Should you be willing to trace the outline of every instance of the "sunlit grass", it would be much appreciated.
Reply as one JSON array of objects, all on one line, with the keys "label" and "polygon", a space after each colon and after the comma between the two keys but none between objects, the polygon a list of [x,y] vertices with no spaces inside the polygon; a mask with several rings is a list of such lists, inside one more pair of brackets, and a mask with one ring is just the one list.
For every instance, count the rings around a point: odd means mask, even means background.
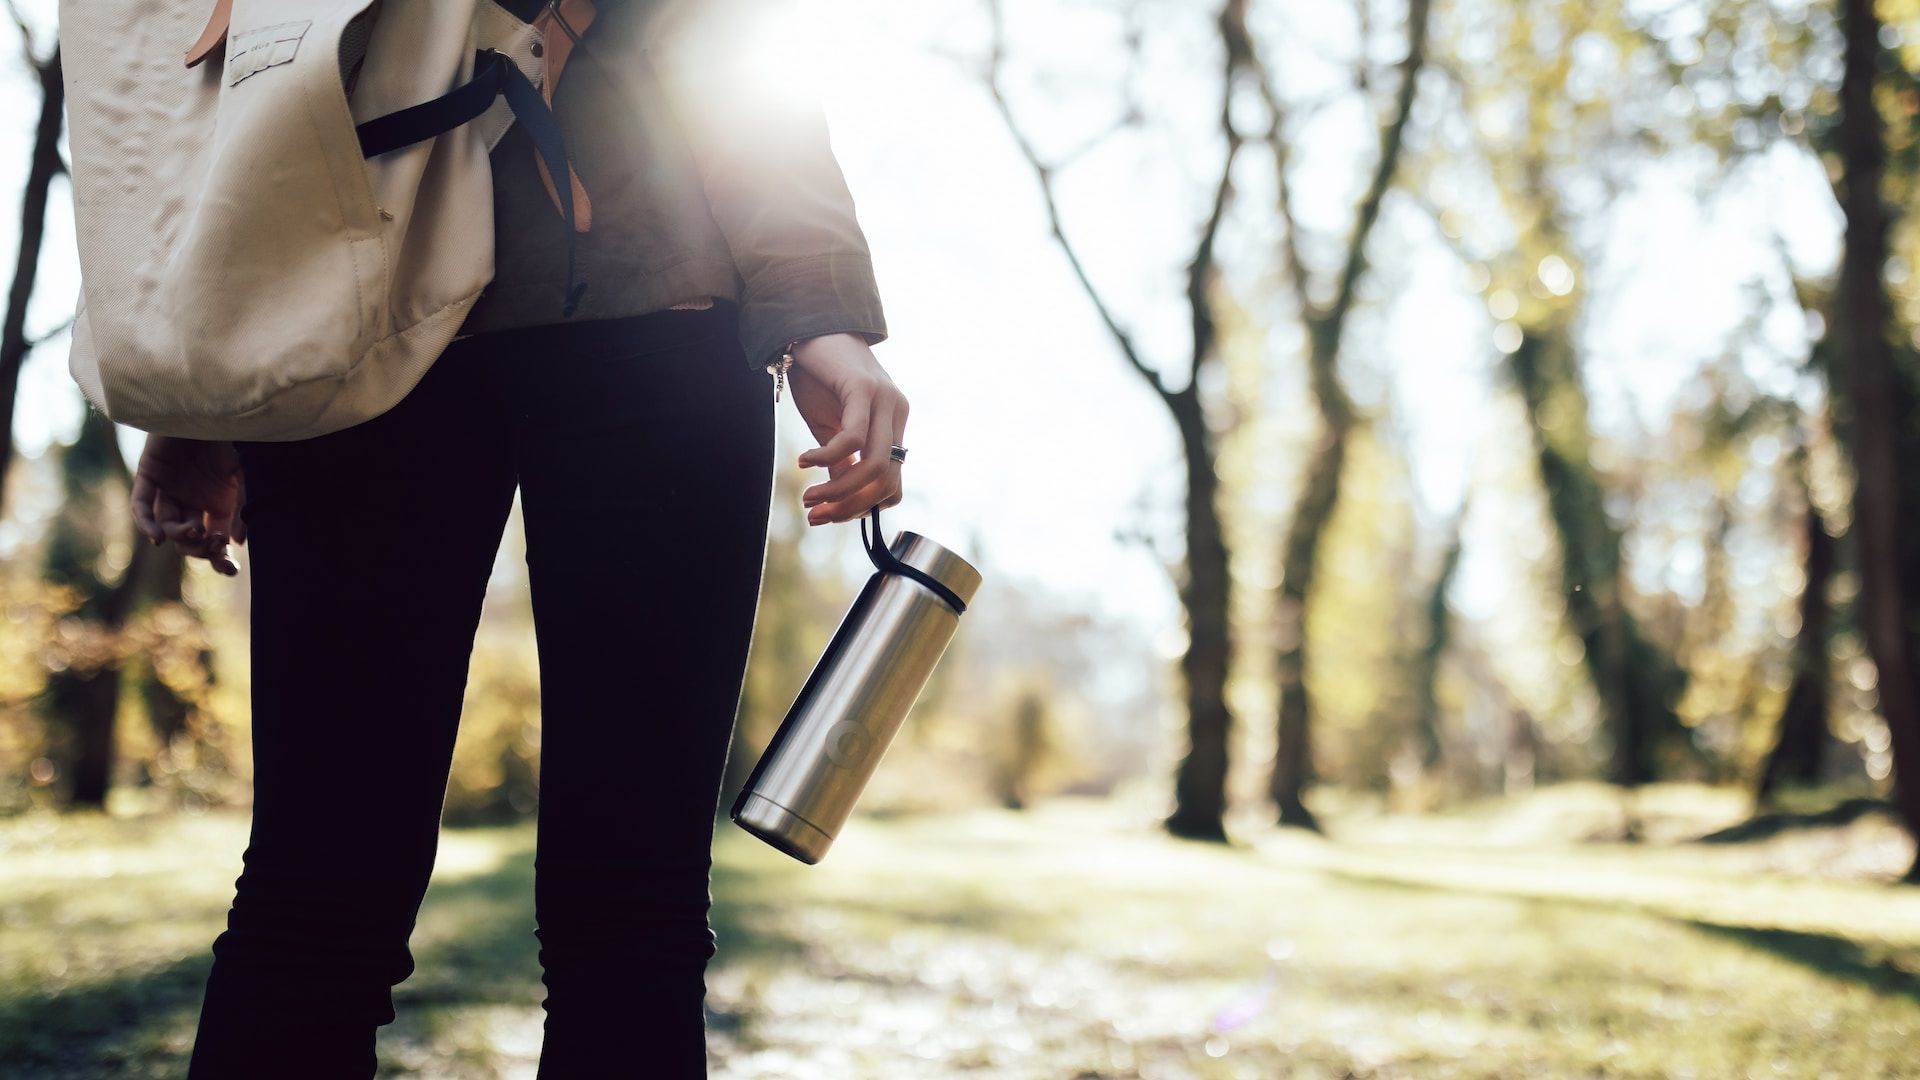
[{"label": "sunlit grass", "polygon": [[[1590,793],[1424,820],[1350,814],[1335,819],[1338,842],[1258,831],[1235,849],[1163,840],[1146,817],[1098,803],[1054,802],[1025,815],[988,812],[854,822],[822,866],[806,869],[722,825],[715,872],[721,956],[710,977],[715,1075],[740,1078],[1155,1077],[1920,1076],[1920,890],[1887,886],[1865,871],[1838,877],[1824,854],[1792,862],[1808,843],[1868,852],[1893,841],[1884,822],[1736,848],[1580,842],[1580,832],[1539,819],[1589,814]],[[39,818],[0,823],[0,1075],[10,1077],[177,1076],[187,1047],[207,943],[218,929],[246,830],[240,818],[214,816],[156,821]],[[402,1020],[382,1038],[383,1075],[441,1077],[531,1076],[542,1020],[531,922],[532,830],[523,827],[450,832],[414,945],[420,970],[399,992]]]}]

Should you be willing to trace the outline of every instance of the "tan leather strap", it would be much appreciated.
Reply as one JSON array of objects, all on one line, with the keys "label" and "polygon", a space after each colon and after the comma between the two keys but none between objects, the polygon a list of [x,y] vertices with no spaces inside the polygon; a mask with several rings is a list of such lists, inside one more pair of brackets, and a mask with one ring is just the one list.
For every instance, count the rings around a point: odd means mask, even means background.
[{"label": "tan leather strap", "polygon": [[192,68],[203,62],[225,43],[228,34],[233,0],[215,0],[208,22],[198,38],[185,53],[185,67]]},{"label": "tan leather strap", "polygon": [[[544,61],[543,95],[551,108],[555,90],[576,44],[575,35],[584,35],[596,16],[594,0],[560,0],[546,6],[533,23],[543,37]],[[568,169],[575,211],[575,231],[583,233],[590,231],[592,217],[590,200],[577,174],[569,163]],[[557,210],[560,206],[559,195],[545,163],[536,153],[536,163],[543,183]]]}]

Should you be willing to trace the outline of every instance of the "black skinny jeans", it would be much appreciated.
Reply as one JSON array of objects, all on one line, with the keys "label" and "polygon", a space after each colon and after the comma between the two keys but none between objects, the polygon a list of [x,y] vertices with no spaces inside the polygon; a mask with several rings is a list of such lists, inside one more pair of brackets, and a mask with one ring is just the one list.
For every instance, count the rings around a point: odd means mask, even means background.
[{"label": "black skinny jeans", "polygon": [[516,485],[522,496],[544,715],[535,902],[547,1013],[542,1078],[704,1076],[703,969],[715,948],[708,922],[711,830],[759,592],[771,492],[774,426],[770,377],[749,367],[735,338],[735,309],[722,307],[492,333],[454,343],[399,406],[362,426],[300,442],[242,444],[252,589],[254,818],[227,930],[216,941],[190,1076],[211,1078],[365,1078],[375,1073],[374,1030],[394,1019],[390,990],[413,970],[408,938],[429,879],[476,622]]}]

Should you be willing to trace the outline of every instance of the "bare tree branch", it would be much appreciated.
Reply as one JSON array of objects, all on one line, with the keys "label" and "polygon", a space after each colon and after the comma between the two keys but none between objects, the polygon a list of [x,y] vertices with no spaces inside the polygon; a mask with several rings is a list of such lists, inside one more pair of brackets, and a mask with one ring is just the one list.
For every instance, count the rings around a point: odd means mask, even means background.
[{"label": "bare tree branch", "polygon": [[17,0],[4,0],[6,12],[15,26],[21,38],[22,54],[30,68],[36,71],[41,70],[46,62],[36,54],[34,37],[30,27],[18,8]]},{"label": "bare tree branch", "polygon": [[1824,311],[1824,299],[1810,280],[1801,277],[1796,271],[1794,259],[1785,236],[1777,227],[1770,231],[1770,244],[1787,278],[1789,287],[1803,313]]},{"label": "bare tree branch", "polygon": [[1260,55],[1247,24],[1245,3],[1233,3],[1223,10],[1221,21],[1222,36],[1241,68],[1253,79],[1268,113],[1269,124],[1264,139],[1272,156],[1276,188],[1276,209],[1283,225],[1282,254],[1296,301],[1303,315],[1310,317],[1314,310],[1309,288],[1310,278],[1302,256],[1299,241],[1300,232],[1295,214],[1290,174],[1290,146],[1286,133],[1290,111]]},{"label": "bare tree branch", "polygon": [[1470,266],[1475,263],[1487,261],[1470,249],[1464,239],[1447,233],[1444,220],[1446,215],[1454,212],[1452,208],[1441,205],[1424,192],[1409,192],[1409,198],[1431,218],[1438,233],[1441,244],[1447,248],[1463,266]]},{"label": "bare tree branch", "polygon": [[1368,62],[1368,50],[1372,34],[1372,9],[1370,0],[1356,0],[1358,28],[1358,54],[1355,67],[1355,87],[1363,94],[1371,93],[1370,76],[1370,66]]},{"label": "bare tree branch", "polygon": [[1352,305],[1355,291],[1366,262],[1366,250],[1371,233],[1377,222],[1384,196],[1392,184],[1404,145],[1405,132],[1416,96],[1417,82],[1426,58],[1431,0],[1408,0],[1408,51],[1401,64],[1402,76],[1396,95],[1393,116],[1381,135],[1381,151],[1368,187],[1359,205],[1333,301],[1325,313],[1324,319],[1335,338]]},{"label": "bare tree branch", "polygon": [[69,314],[65,319],[43,333],[27,341],[27,349],[29,353],[46,343],[70,331],[74,326],[76,319],[76,314]]},{"label": "bare tree branch", "polygon": [[[1187,624],[1188,645],[1179,662],[1185,688],[1189,744],[1176,771],[1172,810],[1164,825],[1173,835],[1219,842],[1226,840],[1223,822],[1234,718],[1225,691],[1233,654],[1231,550],[1219,509],[1219,475],[1215,435],[1200,391],[1201,371],[1216,360],[1216,245],[1233,200],[1232,172],[1243,142],[1232,121],[1231,101],[1235,82],[1244,69],[1243,55],[1227,40],[1218,121],[1225,143],[1208,213],[1186,268],[1186,294],[1193,320],[1190,377],[1180,390],[1170,389],[1157,371],[1146,364],[1132,339],[1089,278],[1064,229],[1052,182],[1058,167],[1045,162],[1017,123],[1003,85],[1006,39],[1000,0],[987,0],[993,38],[986,84],[1017,146],[1039,183],[1053,236],[1126,360],[1160,397],[1178,431],[1185,476],[1185,552],[1177,587]],[[1243,9],[1248,0],[1224,0],[1223,25]],[[1129,49],[1137,46],[1137,35],[1129,25]],[[1138,114],[1130,96],[1125,116]]]},{"label": "bare tree branch", "polygon": [[1297,304],[1303,317],[1312,317],[1316,309],[1311,297],[1310,274],[1301,252],[1299,223],[1295,212],[1290,175],[1290,148],[1285,134],[1282,114],[1276,110],[1272,114],[1274,118],[1267,139],[1273,159],[1276,179],[1276,209],[1283,225],[1282,252]]},{"label": "bare tree branch", "polygon": [[1103,145],[1114,135],[1136,123],[1138,118],[1128,113],[1119,116],[1107,127],[1089,137],[1078,146],[1062,155],[1050,164],[1051,170],[1056,173],[1063,171],[1089,153]]},{"label": "bare tree branch", "polygon": [[26,314],[37,280],[53,178],[66,168],[57,148],[63,122],[65,95],[59,48],[57,43],[48,60],[34,64],[41,91],[40,109],[20,211],[20,239],[4,317],[0,322],[0,506],[4,506],[5,480],[14,455],[11,433],[16,404],[19,374],[32,345],[25,332]]},{"label": "bare tree branch", "polygon": [[1146,363],[1130,332],[1122,326],[1097,286],[1093,283],[1075,246],[1066,233],[1053,182],[1055,171],[1041,156],[1018,122],[1005,91],[1002,78],[1006,62],[1004,21],[1000,0],[987,0],[992,29],[992,36],[986,79],[987,87],[1019,152],[1033,171],[1040,191],[1052,235],[1067,260],[1076,279],[1126,360],[1162,399],[1174,397],[1157,370]]},{"label": "bare tree branch", "polygon": [[1234,25],[1244,26],[1246,0],[1227,0],[1218,19],[1223,39],[1227,44],[1218,122],[1225,144],[1225,152],[1209,215],[1188,266],[1187,295],[1191,313],[1194,381],[1188,385],[1191,391],[1203,360],[1212,353],[1216,331],[1210,290],[1216,275],[1215,245],[1232,197],[1232,172],[1244,140],[1233,124],[1231,109],[1234,84],[1250,57],[1236,48],[1230,29]]}]

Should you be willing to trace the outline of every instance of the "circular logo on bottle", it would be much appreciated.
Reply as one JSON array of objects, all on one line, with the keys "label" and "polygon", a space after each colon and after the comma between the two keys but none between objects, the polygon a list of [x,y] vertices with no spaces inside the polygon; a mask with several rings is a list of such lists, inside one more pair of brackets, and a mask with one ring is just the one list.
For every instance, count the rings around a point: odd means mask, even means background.
[{"label": "circular logo on bottle", "polygon": [[826,752],[830,761],[838,767],[852,769],[864,761],[873,743],[871,735],[859,724],[850,720],[843,720],[830,729],[826,741]]}]

